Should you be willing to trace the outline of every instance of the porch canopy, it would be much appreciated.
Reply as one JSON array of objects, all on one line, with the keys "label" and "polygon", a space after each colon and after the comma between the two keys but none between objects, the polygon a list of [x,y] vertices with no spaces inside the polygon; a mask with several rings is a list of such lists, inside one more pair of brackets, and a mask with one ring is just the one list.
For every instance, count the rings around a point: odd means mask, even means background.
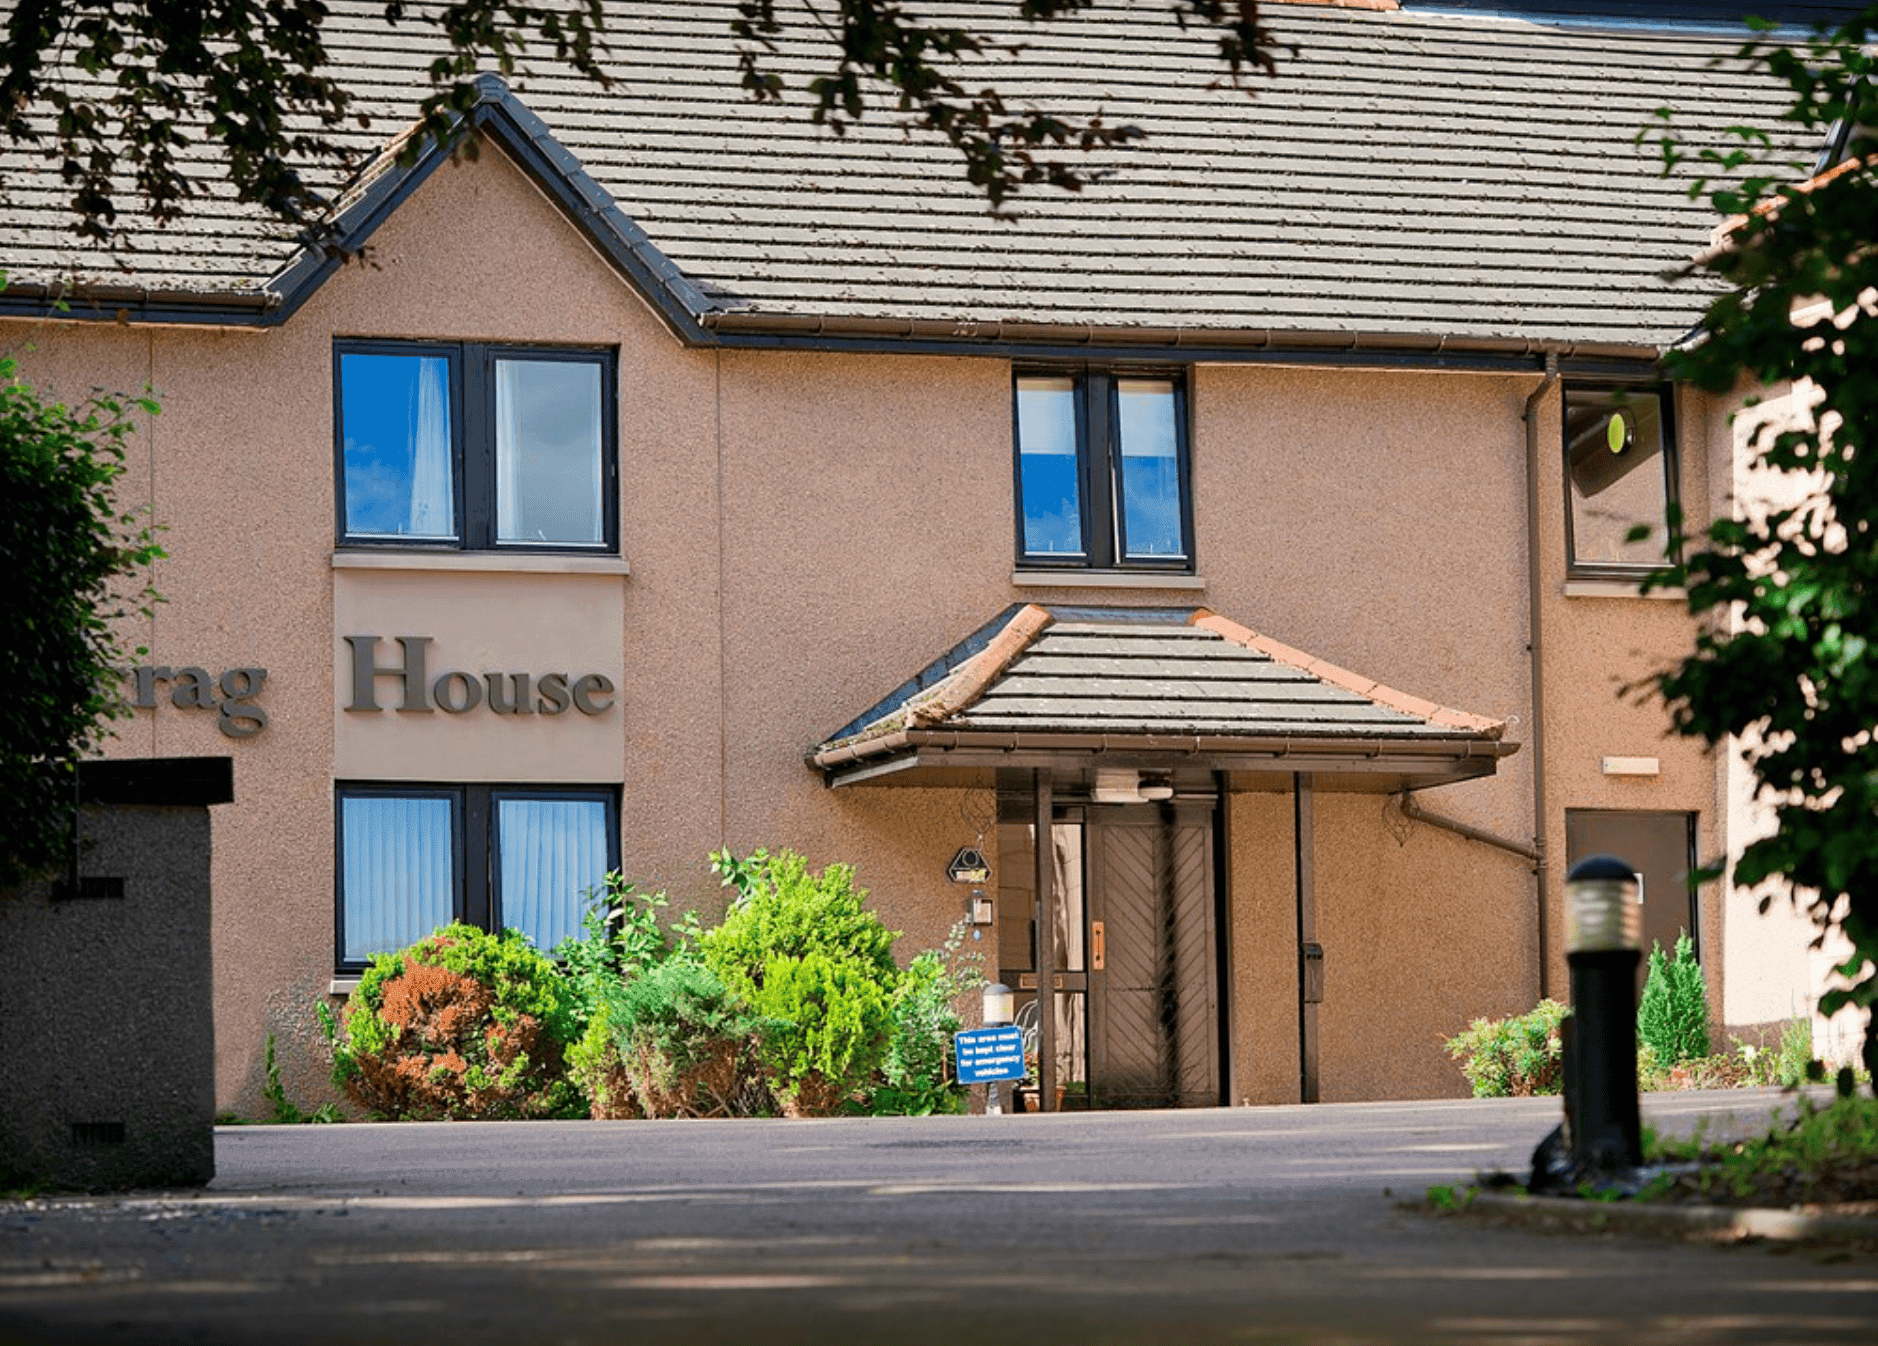
[{"label": "porch canopy", "polygon": [[815,748],[807,756],[829,785],[970,786],[992,784],[1001,769],[1048,769],[1062,781],[1108,769],[1136,771],[1142,781],[1184,787],[1226,777],[1230,789],[1283,791],[1305,772],[1320,790],[1395,793],[1488,776],[1518,745],[1503,741],[1504,723],[1435,704],[1332,665],[1206,610],[1076,607],[1027,604],[1005,611]]}]

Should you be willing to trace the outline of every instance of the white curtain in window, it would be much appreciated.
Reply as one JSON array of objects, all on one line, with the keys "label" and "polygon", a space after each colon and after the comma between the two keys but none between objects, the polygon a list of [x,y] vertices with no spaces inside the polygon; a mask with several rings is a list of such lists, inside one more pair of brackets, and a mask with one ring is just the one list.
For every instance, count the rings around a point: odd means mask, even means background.
[{"label": "white curtain in window", "polygon": [[496,526],[498,542],[587,546],[603,540],[601,364],[590,361],[529,360],[496,360]]},{"label": "white curtain in window", "polygon": [[500,876],[501,925],[522,930],[542,951],[550,951],[565,937],[579,934],[585,891],[602,883],[607,867],[606,805],[600,800],[507,798],[496,801]]},{"label": "white curtain in window", "polygon": [[447,391],[448,361],[438,357],[421,358],[411,424],[412,470],[408,533],[423,537],[454,537],[453,496],[450,466],[451,449]]},{"label": "white curtain in window", "polygon": [[496,383],[497,453],[497,488],[496,513],[499,541],[530,540],[522,530],[522,418],[526,361],[498,360],[495,364]]},{"label": "white curtain in window", "polygon": [[405,798],[373,795],[345,797],[341,822],[343,831],[344,959],[360,962],[373,954],[402,948],[452,920],[454,887],[451,800],[438,798]]}]

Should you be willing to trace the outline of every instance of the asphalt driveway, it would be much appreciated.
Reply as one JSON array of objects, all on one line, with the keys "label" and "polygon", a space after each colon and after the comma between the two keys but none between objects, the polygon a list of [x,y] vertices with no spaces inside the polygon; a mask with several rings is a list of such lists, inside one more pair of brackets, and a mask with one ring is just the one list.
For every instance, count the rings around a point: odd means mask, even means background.
[{"label": "asphalt driveway", "polygon": [[[1695,1246],[1612,1235],[1566,1237],[1412,1213],[1397,1201],[1493,1167],[1518,1169],[1557,1116],[1558,1100],[1484,1100],[1040,1117],[223,1128],[217,1135],[218,1178],[207,1191],[0,1205],[0,1342],[821,1342],[949,1342],[982,1334],[1054,1342],[1841,1342],[1878,1341],[1878,1260],[1858,1250]],[[1773,1094],[1653,1095],[1645,1113],[1664,1130],[1760,1126]]]}]

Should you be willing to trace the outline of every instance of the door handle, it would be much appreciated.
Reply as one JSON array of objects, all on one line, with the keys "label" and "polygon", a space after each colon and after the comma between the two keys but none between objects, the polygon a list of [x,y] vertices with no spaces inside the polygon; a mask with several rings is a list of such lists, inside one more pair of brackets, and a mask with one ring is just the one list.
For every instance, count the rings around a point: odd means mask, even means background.
[{"label": "door handle", "polygon": [[1099,920],[1091,922],[1091,965],[1093,970],[1100,971],[1105,970],[1105,922]]}]

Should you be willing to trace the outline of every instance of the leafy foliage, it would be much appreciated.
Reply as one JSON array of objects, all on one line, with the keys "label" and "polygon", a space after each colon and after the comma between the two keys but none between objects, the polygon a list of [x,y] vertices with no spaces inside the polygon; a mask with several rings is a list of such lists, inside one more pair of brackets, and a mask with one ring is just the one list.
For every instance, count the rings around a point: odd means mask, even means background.
[{"label": "leafy foliage", "polygon": [[669,902],[664,893],[642,894],[617,871],[606,873],[599,888],[587,890],[581,935],[565,937],[552,952],[574,994],[573,1013],[577,1038],[613,986],[657,963],[668,951],[668,939],[661,929],[658,914]]},{"label": "leafy foliage", "polygon": [[[1044,183],[1071,191],[1079,190],[1091,175],[1047,150],[1069,146],[1084,152],[1142,139],[1139,127],[1107,124],[1098,112],[1081,121],[1035,109],[1013,110],[993,86],[967,87],[964,63],[992,56],[1001,44],[960,25],[919,19],[894,0],[836,0],[840,57],[833,71],[811,77],[806,86],[815,101],[813,120],[840,134],[863,117],[868,89],[894,90],[904,122],[941,135],[964,157],[968,181],[982,189],[994,211],[1023,186]],[[1275,74],[1278,43],[1260,21],[1256,0],[1175,0],[1171,10],[1182,28],[1193,22],[1220,29],[1218,50],[1233,83],[1242,87],[1251,70]],[[733,24],[744,87],[757,99],[778,100],[784,95],[784,79],[765,62],[784,26],[776,0],[747,0]],[[1017,10],[1026,21],[1046,20],[1090,9],[1093,0],[1021,0]]]},{"label": "leafy foliage", "polygon": [[1820,1109],[1804,1096],[1793,1121],[1770,1128],[1765,1135],[1727,1144],[1712,1144],[1700,1133],[1687,1143],[1652,1139],[1646,1157],[1650,1162],[1701,1161],[1698,1170],[1676,1179],[1665,1194],[1670,1199],[1711,1204],[1786,1207],[1802,1204],[1878,1199],[1878,1099],[1851,1095],[1848,1088],[1829,1106]]},{"label": "leafy foliage", "polygon": [[557,969],[516,930],[494,936],[460,923],[443,928],[399,953],[375,956],[344,1009],[343,1030],[326,1021],[333,1048],[335,1084],[376,1117],[413,1120],[529,1118],[577,1113],[579,1101],[564,1072],[564,1053],[575,1023],[572,995]]},{"label": "leafy foliage", "polygon": [[819,952],[835,960],[854,962],[889,986],[899,976],[891,948],[899,933],[887,929],[866,905],[866,891],[855,886],[853,867],[834,863],[819,873],[811,872],[803,855],[786,850],[773,855],[760,850],[742,862],[722,851],[712,857],[713,866],[739,894],[718,926],[704,933],[699,944],[706,960],[733,989],[761,987],[770,960],[800,958]]},{"label": "leafy foliage", "polygon": [[[234,193],[312,238],[329,237],[326,213],[333,202],[303,172],[309,165],[342,163],[347,156],[333,134],[359,114],[354,93],[331,76],[321,30],[330,10],[325,0],[197,0],[189,4],[95,0],[18,0],[8,18],[0,87],[0,134],[9,146],[49,144],[67,186],[78,236],[108,242],[117,219],[122,177],[130,176],[137,200],[159,225],[175,221],[203,189],[185,169],[191,145],[205,139],[223,147]],[[551,50],[555,59],[603,85],[610,82],[598,59],[602,0],[572,0],[542,5],[506,0],[460,0],[444,5],[385,0],[382,19],[388,26],[412,19],[437,27],[443,40],[427,71],[431,86],[418,111],[424,134],[446,141],[454,132],[456,115],[475,103],[473,75],[487,63],[507,75],[534,41]]]},{"label": "leafy foliage", "polygon": [[1458,1063],[1472,1087],[1475,1098],[1556,1094],[1562,1091],[1562,1042],[1559,1025],[1570,1011],[1566,1005],[1547,998],[1526,1014],[1497,1020],[1477,1019],[1463,1032],[1445,1043],[1445,1049]]},{"label": "leafy foliage", "polygon": [[[1811,410],[1795,419],[1762,418],[1751,431],[1751,462],[1778,486],[1693,535],[1672,518],[1667,564],[1651,584],[1686,587],[1690,613],[1706,616],[1691,656],[1652,679],[1680,732],[1716,746],[1735,738],[1774,817],[1775,830],[1746,847],[1732,878],[1743,887],[1784,880],[1824,932],[1837,925],[1854,951],[1838,970],[1848,984],[1821,997],[1824,1013],[1855,1004],[1868,1016],[1863,1053],[1868,1070],[1878,1065],[1878,827],[1878,649],[1878,326],[1871,297],[1878,275],[1871,225],[1878,219],[1878,156],[1851,157],[1818,182],[1801,182],[1807,169],[1772,160],[1765,130],[1741,128],[1739,149],[1703,152],[1721,179],[1697,185],[1733,224],[1727,243],[1696,267],[1731,287],[1708,306],[1704,340],[1666,357],[1670,375],[1725,393],[1747,378],[1775,391],[1790,385]],[[1837,129],[1878,126],[1878,55],[1866,44],[1878,28],[1878,4],[1840,30],[1797,48],[1756,39],[1740,54],[1788,84],[1793,99],[1784,119],[1823,142]],[[1677,166],[1687,153],[1672,128],[1660,140],[1667,163]]]},{"label": "leafy foliage", "polygon": [[967,1091],[950,1078],[949,1062],[953,1036],[963,1025],[956,1005],[960,996],[983,985],[982,954],[962,954],[964,923],[954,927],[940,950],[925,950],[912,959],[893,992],[890,1006],[891,1032],[880,1081],[867,1098],[865,1110],[874,1115],[922,1115],[962,1112],[967,1104]]},{"label": "leafy foliage", "polygon": [[274,1034],[270,1033],[266,1037],[264,1062],[265,1080],[262,1093],[270,1108],[270,1116],[265,1119],[268,1123],[283,1125],[312,1124],[330,1124],[341,1120],[338,1108],[332,1102],[324,1103],[310,1113],[304,1111],[288,1097],[276,1057],[276,1043]]},{"label": "leafy foliage", "polygon": [[580,1060],[618,1064],[618,1081],[601,1076],[601,1082],[614,1096],[606,1106],[629,1103],[629,1115],[656,1117],[748,1115],[765,1110],[768,1099],[757,1070],[757,1042],[766,1025],[761,1016],[735,997],[719,978],[693,954],[681,952],[611,987],[596,1018],[604,1042],[584,1041]]},{"label": "leafy foliage", "polygon": [[[17,0],[8,17],[0,70],[0,148],[43,146],[58,163],[79,237],[110,241],[127,194],[159,224],[175,221],[207,187],[185,167],[199,141],[220,146],[233,194],[329,249],[337,243],[329,214],[335,196],[318,185],[335,167],[348,174],[359,167],[342,134],[352,122],[369,127],[358,92],[334,79],[322,34],[329,0],[197,0],[190,4],[105,0]],[[996,208],[1024,185],[1044,183],[1075,191],[1092,175],[1052,149],[1083,151],[1139,139],[1139,129],[1032,108],[1013,109],[991,85],[967,86],[1007,44],[959,25],[921,19],[896,0],[840,0],[824,9],[745,0],[724,35],[737,48],[744,86],[756,99],[781,100],[789,86],[775,47],[787,35],[816,40],[811,60],[833,64],[805,81],[815,120],[839,134],[864,115],[868,94],[883,94],[905,127],[940,135],[961,153],[968,177]],[[618,20],[606,0],[451,0],[450,4],[383,0],[385,25],[421,24],[437,30],[417,136],[405,144],[407,157],[426,139],[449,144],[476,98],[473,76],[488,67],[510,76],[525,57],[543,53],[604,88],[621,72],[607,64],[606,24]],[[1172,0],[1175,22],[1218,31],[1218,54],[1235,86],[1253,72],[1273,73],[1279,45],[1260,20],[1257,0]],[[1089,9],[1093,0],[1009,0],[1014,15],[1033,23]]]},{"label": "leafy foliage", "polygon": [[102,742],[110,720],[128,714],[116,689],[116,668],[126,662],[110,623],[134,611],[148,612],[157,595],[137,574],[163,555],[146,520],[114,503],[113,486],[122,473],[131,412],[158,413],[154,399],[98,394],[78,408],[47,401],[20,379],[15,359],[0,358],[0,573],[0,628],[6,631],[8,689],[0,705],[0,888],[57,866],[69,842],[76,762]]},{"label": "leafy foliage", "polygon": [[867,1086],[884,1061],[892,1028],[890,989],[857,962],[836,958],[818,950],[800,957],[774,956],[766,961],[760,983],[747,990],[750,1005],[769,1022],[759,1050],[785,1112],[801,1116],[831,1115]]},{"label": "leafy foliage", "polygon": [[1657,944],[1649,955],[1647,980],[1638,1007],[1637,1031],[1640,1042],[1649,1046],[1659,1067],[1668,1069],[1687,1060],[1709,1056],[1710,1026],[1705,982],[1701,968],[1695,960],[1692,941],[1686,932],[1679,937],[1672,959]]},{"label": "leafy foliage", "polygon": [[890,952],[898,933],[887,929],[865,904],[865,891],[855,886],[852,867],[836,863],[815,874],[801,855],[787,850],[771,855],[761,851],[742,861],[722,851],[712,857],[713,868],[739,893],[719,925],[698,940],[702,958],[731,991],[769,1021],[760,1052],[785,1110],[812,1115],[835,1111],[870,1081],[885,1059],[892,1027],[891,996],[902,975]]}]

